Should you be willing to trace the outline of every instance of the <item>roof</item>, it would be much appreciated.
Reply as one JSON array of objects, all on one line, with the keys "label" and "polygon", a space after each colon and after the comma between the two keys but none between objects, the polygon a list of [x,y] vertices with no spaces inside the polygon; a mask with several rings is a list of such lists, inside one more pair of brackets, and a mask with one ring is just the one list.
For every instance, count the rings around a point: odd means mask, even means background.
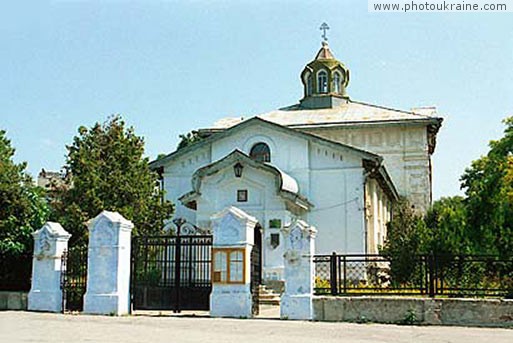
[{"label": "roof", "polygon": [[311,134],[293,129],[258,117],[255,117],[239,122],[216,134],[208,137],[188,146],[173,152],[160,159],[150,162],[150,168],[155,169],[162,167],[171,161],[190,152],[212,143],[230,135],[235,132],[255,123],[271,127],[282,132],[307,139],[322,144],[327,145],[335,149],[344,149],[352,151],[365,159],[371,160],[380,165],[383,159],[383,158],[376,154],[341,143],[336,142]]},{"label": "roof", "polygon": [[315,60],[326,59],[335,59],[335,58],[330,49],[327,42],[323,40],[321,49],[320,49],[315,58]]},{"label": "roof", "polygon": [[[322,126],[357,125],[367,124],[418,123],[433,124],[438,126],[442,123],[442,118],[437,117],[436,108],[427,108],[413,109],[409,111],[400,110],[356,101],[350,100],[345,103],[339,105],[332,108],[318,109],[305,109],[296,104],[292,106],[257,115],[258,118],[292,128],[298,128]],[[215,123],[213,129],[225,129],[234,126],[245,119],[239,117],[237,118],[223,118]]]}]

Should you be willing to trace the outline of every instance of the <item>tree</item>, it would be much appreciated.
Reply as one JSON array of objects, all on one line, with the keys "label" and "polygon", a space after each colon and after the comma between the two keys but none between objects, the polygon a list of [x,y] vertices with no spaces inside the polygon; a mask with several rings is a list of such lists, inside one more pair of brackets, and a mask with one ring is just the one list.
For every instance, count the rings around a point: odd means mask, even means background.
[{"label": "tree", "polygon": [[42,227],[49,215],[49,208],[44,197],[43,190],[34,185],[31,178],[26,172],[26,163],[14,163],[13,158],[16,150],[11,146],[11,142],[6,137],[6,132],[0,129],[0,255],[5,256],[18,256],[24,253],[29,253],[32,249],[32,240],[31,233],[36,230]]},{"label": "tree", "polygon": [[485,254],[499,254],[503,257],[513,257],[513,122],[513,118],[507,118],[504,122],[506,126],[503,137],[499,140],[490,142],[490,149],[487,155],[473,161],[470,167],[466,169],[461,179],[462,187],[467,197],[465,201],[468,213],[468,228],[467,232],[475,252]]},{"label": "tree", "polygon": [[467,232],[467,213],[463,197],[459,196],[444,197],[434,202],[426,214],[425,219],[427,230],[427,236],[424,242],[422,242],[422,250],[427,253],[438,255],[446,255],[467,254],[472,252],[471,244]]},{"label": "tree", "polygon": [[390,272],[393,282],[402,283],[409,281],[415,272],[418,265],[418,255],[426,251],[423,251],[424,243],[428,240],[427,235],[427,229],[424,221],[421,216],[417,214],[407,199],[401,198],[393,207],[393,214],[392,219],[387,225],[387,238],[384,245],[381,249],[381,253],[391,259],[391,268]]},{"label": "tree", "polygon": [[103,210],[118,211],[126,218],[134,222],[134,235],[156,233],[162,230],[163,222],[173,214],[173,205],[163,197],[163,192],[158,186],[158,174],[149,169],[148,159],[143,157],[144,151],[144,139],[135,135],[133,127],[125,128],[125,123],[118,115],[101,124],[97,122],[92,128],[80,127],[71,145],[67,146],[68,153],[66,161],[65,170],[68,176],[66,184],[57,190],[55,199],[52,204],[54,209],[54,217],[72,234],[71,243],[79,241],[86,243],[86,221],[96,216]]},{"label": "tree", "polygon": [[188,133],[184,135],[184,134],[179,135],[180,141],[177,147],[177,151],[183,148],[193,144],[201,140],[202,140],[202,138],[197,131],[192,131]]}]

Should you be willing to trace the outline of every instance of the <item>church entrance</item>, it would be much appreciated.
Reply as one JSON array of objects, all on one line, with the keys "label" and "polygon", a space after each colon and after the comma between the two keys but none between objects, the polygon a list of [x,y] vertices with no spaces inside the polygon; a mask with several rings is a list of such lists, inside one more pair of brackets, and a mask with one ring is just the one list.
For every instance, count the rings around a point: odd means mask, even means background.
[{"label": "church entrance", "polygon": [[254,245],[251,252],[251,284],[252,306],[252,315],[259,315],[259,289],[262,282],[262,235],[261,226],[257,224],[254,230]]}]

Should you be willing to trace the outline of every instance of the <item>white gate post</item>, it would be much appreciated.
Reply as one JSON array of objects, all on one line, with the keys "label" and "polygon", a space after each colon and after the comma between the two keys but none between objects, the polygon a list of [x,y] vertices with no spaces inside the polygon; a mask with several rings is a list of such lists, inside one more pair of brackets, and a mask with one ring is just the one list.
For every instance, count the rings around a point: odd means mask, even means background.
[{"label": "white gate post", "polygon": [[217,317],[252,318],[251,271],[251,253],[254,242],[254,229],[258,220],[236,207],[229,207],[213,217],[212,276],[212,291],[210,297],[210,316]]},{"label": "white gate post", "polygon": [[121,315],[130,313],[130,275],[131,233],[134,225],[116,212],[103,211],[88,223],[89,235],[87,280],[87,287],[84,299],[84,313],[99,314]]},{"label": "white gate post", "polygon": [[280,318],[285,319],[309,320],[313,319],[313,305],[314,279],[315,275],[313,259],[315,249],[314,245],[316,230],[314,227],[301,220],[297,220],[290,225],[282,230],[285,238],[284,269],[285,291],[281,297],[280,308]]},{"label": "white gate post", "polygon": [[61,261],[63,253],[67,248],[69,239],[71,235],[63,229],[59,223],[51,222],[46,222],[42,228],[32,233],[34,240],[34,250],[32,272],[31,288],[28,297],[28,310],[39,311],[62,312],[62,292],[60,287],[61,277]]}]

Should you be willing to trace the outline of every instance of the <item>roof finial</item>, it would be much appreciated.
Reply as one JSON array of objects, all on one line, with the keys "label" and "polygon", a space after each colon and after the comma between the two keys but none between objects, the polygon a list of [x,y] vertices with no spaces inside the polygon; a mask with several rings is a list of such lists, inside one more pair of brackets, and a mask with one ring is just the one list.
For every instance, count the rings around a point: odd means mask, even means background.
[{"label": "roof finial", "polygon": [[326,35],[326,31],[330,29],[327,23],[325,22],[323,22],[320,27],[320,30],[324,32],[323,33],[321,37],[323,38],[323,42],[327,42],[328,40]]}]

